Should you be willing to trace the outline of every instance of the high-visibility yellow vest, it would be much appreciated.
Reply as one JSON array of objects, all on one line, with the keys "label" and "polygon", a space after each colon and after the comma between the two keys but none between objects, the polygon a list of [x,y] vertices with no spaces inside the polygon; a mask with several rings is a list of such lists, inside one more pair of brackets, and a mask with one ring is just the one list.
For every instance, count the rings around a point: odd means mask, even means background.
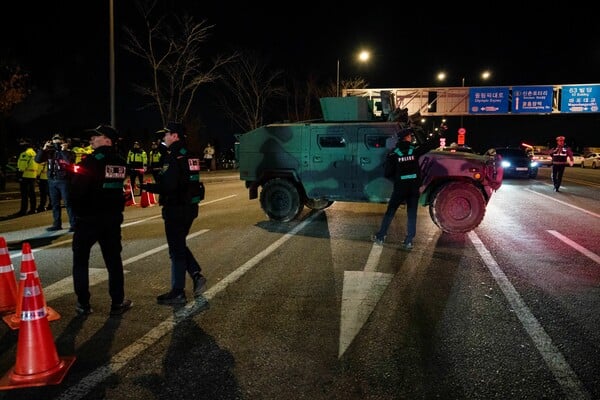
[{"label": "high-visibility yellow vest", "polygon": [[79,163],[85,156],[92,153],[93,149],[91,145],[84,147],[82,147],[76,146],[72,148],[72,150],[75,155],[75,164]]},{"label": "high-visibility yellow vest", "polygon": [[48,164],[47,162],[40,163],[38,163],[39,169],[39,176],[38,174],[39,179],[46,180],[48,179]]},{"label": "high-visibility yellow vest", "polygon": [[17,166],[18,170],[22,173],[22,178],[36,178],[38,174],[38,169],[39,165],[34,159],[37,153],[30,147],[21,153],[17,162]]}]

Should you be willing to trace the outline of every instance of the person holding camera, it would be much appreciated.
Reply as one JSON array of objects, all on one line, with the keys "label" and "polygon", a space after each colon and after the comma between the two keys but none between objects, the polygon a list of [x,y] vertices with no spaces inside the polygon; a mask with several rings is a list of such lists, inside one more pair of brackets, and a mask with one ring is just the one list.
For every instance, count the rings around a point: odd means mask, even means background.
[{"label": "person holding camera", "polygon": [[37,163],[47,162],[48,187],[50,200],[52,206],[53,224],[46,229],[50,231],[62,230],[62,220],[61,199],[66,209],[70,224],[69,232],[73,232],[74,220],[69,198],[70,173],[75,160],[75,156],[73,152],[69,150],[68,144],[60,134],[55,134],[52,139],[44,144],[43,148],[38,151],[35,157]]}]

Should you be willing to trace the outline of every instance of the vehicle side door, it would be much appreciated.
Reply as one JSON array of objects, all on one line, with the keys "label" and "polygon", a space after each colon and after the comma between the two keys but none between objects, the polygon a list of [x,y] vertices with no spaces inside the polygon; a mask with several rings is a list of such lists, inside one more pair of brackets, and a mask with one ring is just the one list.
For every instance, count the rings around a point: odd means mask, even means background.
[{"label": "vehicle side door", "polygon": [[356,166],[357,170],[355,174],[357,185],[357,189],[360,193],[356,193],[357,199],[363,201],[383,203],[388,201],[392,191],[392,182],[384,177],[384,161],[388,152],[394,147],[395,135],[397,129],[395,125],[391,124],[384,124],[375,126],[362,126],[358,128],[357,135],[357,161]]},{"label": "vehicle side door", "polygon": [[320,124],[312,126],[309,138],[310,144],[308,159],[308,168],[303,171],[301,179],[308,198],[313,199],[322,199],[350,201],[356,198],[357,184],[355,179],[356,149],[356,126],[352,124]]}]

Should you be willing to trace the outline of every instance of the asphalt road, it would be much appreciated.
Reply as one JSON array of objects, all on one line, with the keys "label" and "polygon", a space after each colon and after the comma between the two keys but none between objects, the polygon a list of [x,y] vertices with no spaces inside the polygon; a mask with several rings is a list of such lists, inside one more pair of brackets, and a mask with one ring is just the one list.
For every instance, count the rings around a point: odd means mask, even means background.
[{"label": "asphalt road", "polygon": [[[400,249],[405,223],[402,209],[393,223],[385,246],[373,246],[368,237],[378,227],[385,204],[336,203],[322,212],[304,211],[299,220],[283,224],[268,221],[256,200],[249,200],[243,184],[233,175],[207,183],[207,195],[187,243],[200,262],[209,284],[203,298],[179,308],[156,305],[155,297],[169,289],[169,264],[159,207],[127,207],[123,229],[123,256],[126,272],[126,293],[134,302],[134,308],[120,318],[108,317],[109,304],[103,260],[95,247],[90,262],[93,313],[86,320],[76,316],[70,279],[71,251],[68,231],[45,232],[51,216],[44,213],[0,221],[0,234],[6,238],[14,268],[19,272],[23,242],[30,242],[48,305],[60,313],[61,319],[49,322],[58,355],[77,358],[59,384],[0,391],[0,399],[432,399],[600,399],[600,317],[597,312],[600,305],[600,191],[600,171],[573,169],[566,172],[562,192],[554,193],[548,179],[549,169],[542,169],[536,180],[506,180],[492,198],[481,226],[466,235],[445,235],[431,222],[427,208],[420,208],[415,249],[409,252]],[[15,366],[20,332],[0,325],[0,376]],[[0,201],[1,214],[8,213],[16,200]]]}]

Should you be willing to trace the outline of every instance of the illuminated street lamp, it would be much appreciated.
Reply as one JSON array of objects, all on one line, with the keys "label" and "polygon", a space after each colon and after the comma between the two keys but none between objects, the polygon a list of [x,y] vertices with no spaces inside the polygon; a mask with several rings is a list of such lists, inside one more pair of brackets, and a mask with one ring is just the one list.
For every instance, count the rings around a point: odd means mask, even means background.
[{"label": "illuminated street lamp", "polygon": [[[489,70],[485,70],[481,72],[480,76],[481,80],[486,80],[490,78],[491,77],[491,73]],[[439,81],[443,81],[447,78],[447,74],[443,71],[442,71],[437,74],[437,80]],[[465,77],[461,77],[461,87],[465,87]]]},{"label": "illuminated street lamp", "polygon": [[[486,80],[490,78],[491,77],[491,73],[489,70],[485,70],[481,72],[480,76],[481,80]],[[442,71],[437,74],[437,80],[439,81],[443,81],[447,78],[445,77],[447,76],[445,72]],[[461,77],[461,87],[465,87],[465,77]],[[460,126],[463,127],[463,117],[461,114],[460,122]]]},{"label": "illuminated street lamp", "polygon": [[[336,80],[336,97],[340,97],[340,61],[338,57],[337,61]],[[370,52],[366,50],[362,50],[357,56],[357,60],[361,62],[367,62],[370,58]]]}]

